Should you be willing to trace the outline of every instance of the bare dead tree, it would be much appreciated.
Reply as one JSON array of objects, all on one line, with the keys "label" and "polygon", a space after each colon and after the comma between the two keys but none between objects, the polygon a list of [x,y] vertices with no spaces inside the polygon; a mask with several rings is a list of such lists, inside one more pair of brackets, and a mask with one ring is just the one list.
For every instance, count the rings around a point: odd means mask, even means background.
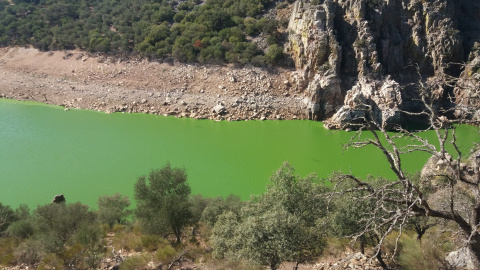
[{"label": "bare dead tree", "polygon": [[[362,192],[364,201],[375,202],[372,211],[366,213],[361,230],[352,237],[356,239],[364,235],[373,233],[378,236],[375,256],[379,255],[386,236],[394,231],[398,232],[397,243],[409,220],[414,217],[429,217],[455,224],[461,239],[470,252],[471,259],[476,269],[480,269],[480,185],[480,151],[473,152],[465,161],[466,154],[461,151],[457,141],[456,126],[452,123],[465,123],[465,119],[448,120],[446,113],[433,104],[435,97],[426,93],[436,93],[428,89],[429,85],[420,82],[418,86],[421,94],[421,100],[425,106],[424,111],[416,114],[428,118],[428,126],[425,130],[429,129],[434,131],[436,135],[436,142],[432,142],[421,136],[420,131],[413,131],[397,126],[395,134],[386,131],[386,123],[377,123],[368,111],[358,130],[345,147],[350,148],[376,147],[381,150],[396,178],[395,180],[377,184],[361,179],[351,174],[336,173],[332,179],[335,183],[334,193],[349,193]],[[406,174],[402,166],[403,154],[417,151],[428,152],[432,157],[427,162],[431,164],[432,170],[422,173],[421,181],[416,181]],[[408,141],[407,145],[398,143]],[[474,145],[474,149],[478,149],[478,145]]]}]

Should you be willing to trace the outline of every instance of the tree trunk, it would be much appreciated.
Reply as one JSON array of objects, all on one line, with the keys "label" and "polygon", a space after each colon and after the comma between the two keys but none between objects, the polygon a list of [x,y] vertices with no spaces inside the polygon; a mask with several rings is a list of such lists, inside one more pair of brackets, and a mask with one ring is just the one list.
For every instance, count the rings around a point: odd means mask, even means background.
[{"label": "tree trunk", "polygon": [[379,250],[376,256],[376,257],[383,269],[387,270],[388,269],[389,269],[385,262],[384,262],[382,257],[381,254],[381,250]]},{"label": "tree trunk", "polygon": [[469,243],[467,247],[468,248],[470,252],[470,256],[474,267],[473,269],[480,269],[480,233],[476,232],[469,242]]},{"label": "tree trunk", "polygon": [[175,234],[176,238],[176,243],[178,246],[181,242],[181,234]]},{"label": "tree trunk", "polygon": [[421,242],[421,240],[426,231],[427,230],[418,230],[416,231],[417,235],[416,239],[420,242]]},{"label": "tree trunk", "polygon": [[299,262],[295,262],[293,269],[294,270],[298,270],[299,265],[300,263]]},{"label": "tree trunk", "polygon": [[360,248],[361,254],[365,254],[365,241],[362,239],[360,239]]}]

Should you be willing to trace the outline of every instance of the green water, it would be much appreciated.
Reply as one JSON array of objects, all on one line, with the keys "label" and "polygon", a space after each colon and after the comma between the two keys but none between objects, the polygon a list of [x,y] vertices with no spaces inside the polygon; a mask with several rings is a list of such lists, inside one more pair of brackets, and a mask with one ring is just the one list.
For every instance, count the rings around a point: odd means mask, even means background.
[{"label": "green water", "polygon": [[[289,161],[301,176],[314,172],[325,178],[335,170],[350,171],[359,176],[370,174],[393,177],[386,162],[377,149],[371,148],[343,151],[342,145],[348,142],[352,132],[333,132],[326,130],[320,122],[304,121],[267,121],[219,122],[137,114],[111,114],[82,110],[65,111],[60,107],[41,104],[0,99],[0,202],[16,207],[21,203],[26,203],[32,207],[50,202],[55,194],[64,194],[68,202],[80,201],[94,207],[99,196],[119,192],[133,198],[133,185],[138,177],[169,162],[175,167],[185,167],[193,193],[208,196],[236,194],[247,200],[250,195],[263,192],[270,176],[285,161]],[[480,140],[475,128],[464,126],[459,128],[461,146],[467,147],[474,141]],[[429,156],[423,153],[417,153],[404,160],[404,166],[410,171],[419,170]],[[434,133],[426,133],[427,138]]]}]

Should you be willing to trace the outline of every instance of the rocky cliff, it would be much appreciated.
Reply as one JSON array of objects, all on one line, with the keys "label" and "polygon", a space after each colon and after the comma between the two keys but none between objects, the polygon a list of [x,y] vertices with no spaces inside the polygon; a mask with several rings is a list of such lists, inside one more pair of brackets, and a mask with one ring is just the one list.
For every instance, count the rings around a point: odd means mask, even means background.
[{"label": "rocky cliff", "polygon": [[[350,128],[355,121],[364,117],[367,110],[371,110],[376,121],[390,124],[403,122],[405,116],[401,111],[417,111],[423,109],[417,101],[420,88],[412,86],[421,81],[440,107],[449,107],[459,104],[456,115],[468,115],[473,118],[479,114],[470,108],[480,103],[469,98],[476,95],[475,81],[480,75],[480,66],[479,47],[476,42],[480,41],[480,2],[473,0],[305,0],[295,2],[288,26],[288,41],[284,51],[293,59],[296,69],[291,79],[304,93],[310,119],[325,121],[328,128]],[[466,68],[462,63],[468,62]]]}]

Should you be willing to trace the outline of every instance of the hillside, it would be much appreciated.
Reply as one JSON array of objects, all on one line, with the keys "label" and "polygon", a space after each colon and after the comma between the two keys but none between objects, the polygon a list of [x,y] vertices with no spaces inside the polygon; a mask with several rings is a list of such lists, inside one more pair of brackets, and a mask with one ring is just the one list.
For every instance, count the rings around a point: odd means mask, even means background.
[{"label": "hillside", "polygon": [[[273,1],[269,0],[203,1],[117,1],[41,1],[16,0],[0,2],[0,45],[8,46],[2,53],[2,68],[7,75],[0,93],[7,98],[32,99],[66,106],[107,111],[145,112],[189,117],[232,120],[255,119],[308,119],[325,121],[327,128],[355,128],[355,124],[370,117],[389,128],[409,120],[422,121],[403,112],[418,113],[424,109],[419,97],[424,96],[443,114],[450,118],[480,119],[478,92],[480,81],[480,3],[472,0],[419,1],[379,0]],[[35,47],[43,53],[31,49],[21,49],[17,46]]]}]

